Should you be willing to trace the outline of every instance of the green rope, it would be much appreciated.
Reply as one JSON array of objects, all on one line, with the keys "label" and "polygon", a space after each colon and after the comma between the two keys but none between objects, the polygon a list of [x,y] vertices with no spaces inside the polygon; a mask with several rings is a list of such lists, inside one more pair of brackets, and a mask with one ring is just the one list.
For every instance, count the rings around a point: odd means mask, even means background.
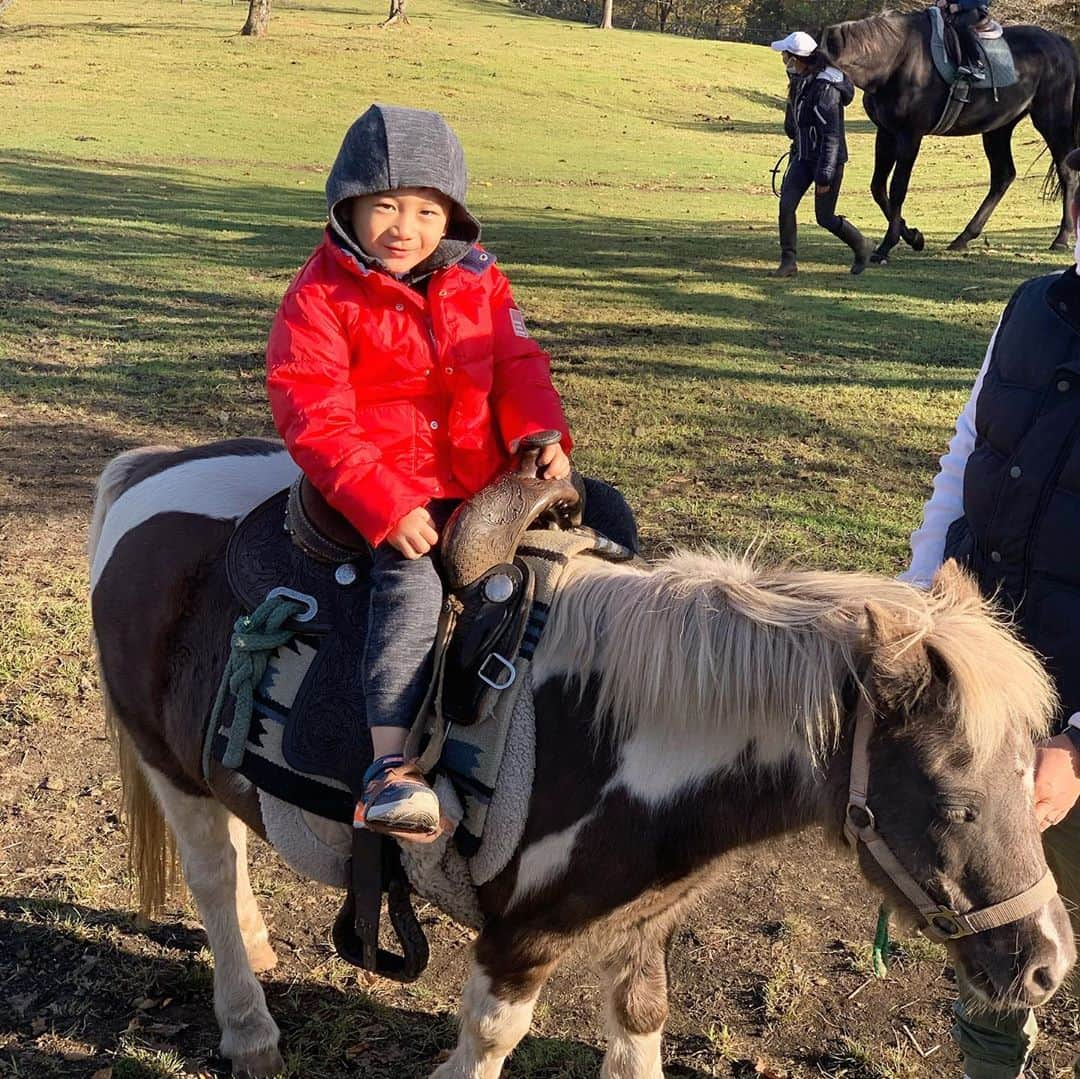
[{"label": "green rope", "polygon": [[872,963],[874,975],[879,978],[887,977],[889,950],[889,911],[883,904],[879,909],[878,921],[872,951]]},{"label": "green rope", "polygon": [[305,604],[282,596],[265,599],[251,614],[238,618],[233,629],[230,653],[215,699],[203,751],[203,773],[208,777],[212,745],[226,700],[231,694],[235,699],[232,721],[227,734],[227,747],[221,758],[222,765],[235,770],[242,762],[251,725],[255,690],[260,683],[271,655],[295,635],[296,629],[282,628],[287,619],[306,609]]}]

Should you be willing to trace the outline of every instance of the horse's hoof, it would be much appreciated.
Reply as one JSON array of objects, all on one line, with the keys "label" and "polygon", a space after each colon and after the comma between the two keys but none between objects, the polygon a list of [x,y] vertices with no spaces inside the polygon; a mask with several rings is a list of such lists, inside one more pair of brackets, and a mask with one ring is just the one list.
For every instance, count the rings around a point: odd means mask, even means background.
[{"label": "horse's hoof", "polygon": [[889,261],[889,258],[887,254],[875,251],[870,255],[870,263],[873,265],[887,265]]},{"label": "horse's hoof", "polygon": [[912,250],[916,252],[922,252],[925,246],[925,238],[919,229],[913,229],[911,238],[908,242]]},{"label": "horse's hoof", "polygon": [[965,252],[968,248],[969,240],[961,236],[958,236],[949,244],[947,250],[951,252]]},{"label": "horse's hoof", "polygon": [[237,1079],[270,1079],[283,1073],[285,1068],[283,1059],[276,1046],[232,1059],[231,1063],[232,1075]]},{"label": "horse's hoof", "polygon": [[1054,240],[1050,247],[1050,250],[1056,252],[1068,251],[1072,250],[1073,246],[1068,239],[1062,240]]}]

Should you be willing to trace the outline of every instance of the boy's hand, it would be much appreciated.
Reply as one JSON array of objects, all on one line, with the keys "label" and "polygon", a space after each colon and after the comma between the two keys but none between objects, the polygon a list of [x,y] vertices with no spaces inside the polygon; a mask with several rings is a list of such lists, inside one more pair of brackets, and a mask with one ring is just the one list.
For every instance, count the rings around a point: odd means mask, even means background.
[{"label": "boy's hand", "polygon": [[537,460],[538,474],[547,479],[559,479],[567,477],[571,470],[569,459],[559,443],[555,443],[542,448]]},{"label": "boy's hand", "polygon": [[412,560],[418,559],[432,550],[439,538],[433,519],[425,507],[417,507],[406,515],[386,537],[387,541],[406,558]]}]

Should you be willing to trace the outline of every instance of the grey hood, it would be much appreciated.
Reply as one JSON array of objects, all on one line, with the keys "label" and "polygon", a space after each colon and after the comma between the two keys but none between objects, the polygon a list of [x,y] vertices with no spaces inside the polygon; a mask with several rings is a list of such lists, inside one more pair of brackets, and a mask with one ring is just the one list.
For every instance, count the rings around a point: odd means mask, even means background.
[{"label": "grey hood", "polygon": [[465,207],[467,176],[461,143],[442,117],[434,112],[375,103],[349,127],[325,186],[330,227],[336,238],[367,265],[381,266],[380,262],[365,253],[355,239],[343,204],[354,197],[409,187],[428,187],[439,191],[454,202],[447,234],[433,254],[407,276],[415,280],[462,259],[480,236],[480,225]]}]

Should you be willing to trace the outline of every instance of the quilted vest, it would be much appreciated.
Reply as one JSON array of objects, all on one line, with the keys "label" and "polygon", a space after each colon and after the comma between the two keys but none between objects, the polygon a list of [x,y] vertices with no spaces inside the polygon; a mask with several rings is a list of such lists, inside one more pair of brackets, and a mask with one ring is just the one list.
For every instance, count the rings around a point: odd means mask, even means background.
[{"label": "quilted vest", "polygon": [[1045,658],[1062,698],[1063,718],[1080,709],[1080,281],[1075,269],[1027,281],[1015,292],[1003,316],[975,409],[976,442],[964,469],[963,514],[948,530],[944,556],[957,558],[975,573],[985,594],[996,594],[1001,602],[1016,613],[1018,627],[1029,644]]}]

